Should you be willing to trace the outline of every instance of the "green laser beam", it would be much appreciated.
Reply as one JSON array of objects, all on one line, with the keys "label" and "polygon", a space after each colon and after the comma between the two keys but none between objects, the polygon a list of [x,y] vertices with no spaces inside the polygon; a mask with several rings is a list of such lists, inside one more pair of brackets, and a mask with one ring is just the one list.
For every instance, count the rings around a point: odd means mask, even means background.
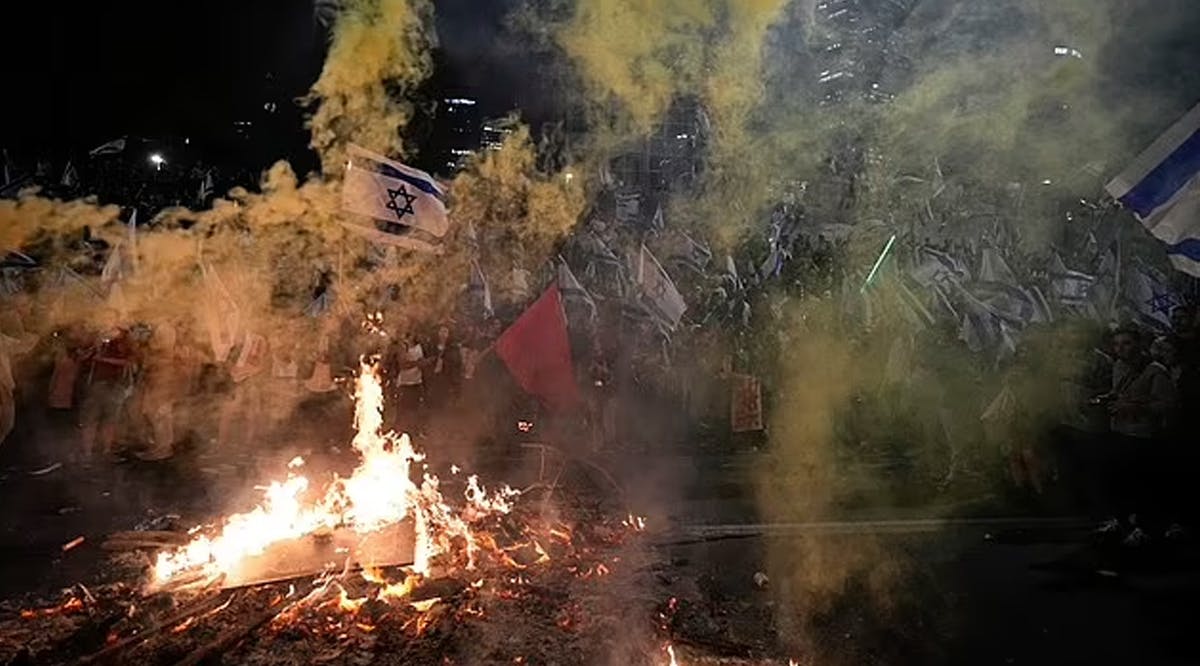
[{"label": "green laser beam", "polygon": [[896,233],[892,235],[874,264],[872,268],[859,292],[864,294],[866,289],[873,280],[882,264],[891,250],[897,237]]}]

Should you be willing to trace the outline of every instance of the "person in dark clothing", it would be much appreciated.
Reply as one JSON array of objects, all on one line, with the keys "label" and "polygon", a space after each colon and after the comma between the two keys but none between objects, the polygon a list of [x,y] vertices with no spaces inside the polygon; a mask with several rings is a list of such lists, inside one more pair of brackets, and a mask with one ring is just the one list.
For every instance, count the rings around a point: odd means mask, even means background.
[{"label": "person in dark clothing", "polygon": [[1200,313],[1192,306],[1179,306],[1171,312],[1172,333],[1168,338],[1173,348],[1177,398],[1176,406],[1178,412],[1172,425],[1176,434],[1181,436],[1193,417],[1191,411],[1200,407]]},{"label": "person in dark clothing", "polygon": [[449,324],[441,324],[437,330],[436,337],[429,347],[424,374],[426,387],[426,399],[431,409],[436,410],[453,409],[460,395],[463,372],[462,355],[459,342],[452,334]]},{"label": "person in dark clothing", "polygon": [[1118,517],[1109,520],[1100,529],[1107,534],[1127,531],[1125,541],[1131,545],[1143,542],[1147,537],[1137,513],[1153,507],[1157,493],[1153,486],[1163,446],[1164,427],[1175,396],[1174,382],[1164,360],[1165,353],[1162,346],[1156,346],[1154,357],[1144,355],[1137,331],[1123,330],[1114,335],[1115,358],[1111,391],[1097,399],[1106,404],[1111,417],[1111,431],[1103,447],[1103,468],[1100,473],[1105,482],[1109,503]]}]

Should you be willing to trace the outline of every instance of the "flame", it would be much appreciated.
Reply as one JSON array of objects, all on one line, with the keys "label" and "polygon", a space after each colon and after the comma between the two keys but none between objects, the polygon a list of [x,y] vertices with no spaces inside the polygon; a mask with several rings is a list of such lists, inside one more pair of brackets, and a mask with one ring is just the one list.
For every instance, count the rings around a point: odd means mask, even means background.
[{"label": "flame", "polygon": [[365,580],[380,586],[376,594],[376,599],[386,602],[390,600],[405,598],[419,585],[420,577],[415,575],[406,576],[403,581],[396,583],[391,583],[376,569],[364,569],[362,575]]},{"label": "flame", "polygon": [[342,611],[353,614],[358,612],[361,608],[369,599],[368,597],[354,598],[350,597],[344,588],[339,591],[338,606]]},{"label": "flame", "polygon": [[[356,383],[355,435],[351,443],[361,460],[349,478],[335,478],[314,496],[308,477],[296,473],[304,462],[299,456],[289,461],[287,479],[266,485],[262,504],[247,512],[228,516],[217,529],[194,529],[192,541],[177,549],[158,553],[152,572],[154,582],[160,586],[185,573],[215,575],[232,570],[243,559],[262,553],[273,544],[339,528],[348,528],[363,535],[412,517],[416,533],[415,574],[428,575],[433,558],[449,550],[454,539],[461,537],[466,546],[469,568],[473,568],[477,546],[468,524],[489,515],[509,512],[519,492],[505,486],[491,496],[475,476],[470,477],[465,495],[467,506],[458,513],[444,502],[437,477],[427,473],[419,487],[410,478],[410,465],[425,458],[414,449],[408,436],[383,430],[383,389],[375,367],[364,361]],[[398,598],[410,591],[413,584],[408,580],[386,593]]]},{"label": "flame", "polygon": [[672,645],[668,643],[665,647],[665,650],[669,656],[669,666],[679,666],[679,662],[677,661],[674,649]]}]

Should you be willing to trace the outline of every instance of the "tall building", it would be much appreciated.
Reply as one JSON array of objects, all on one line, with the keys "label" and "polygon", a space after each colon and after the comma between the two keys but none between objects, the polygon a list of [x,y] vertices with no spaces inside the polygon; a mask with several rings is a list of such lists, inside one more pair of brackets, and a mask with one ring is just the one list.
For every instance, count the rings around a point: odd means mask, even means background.
[{"label": "tall building", "polygon": [[428,149],[433,156],[431,160],[435,171],[445,174],[451,174],[461,169],[469,158],[479,150],[481,139],[481,116],[477,100],[469,97],[446,97],[441,100],[434,121],[434,129]]}]

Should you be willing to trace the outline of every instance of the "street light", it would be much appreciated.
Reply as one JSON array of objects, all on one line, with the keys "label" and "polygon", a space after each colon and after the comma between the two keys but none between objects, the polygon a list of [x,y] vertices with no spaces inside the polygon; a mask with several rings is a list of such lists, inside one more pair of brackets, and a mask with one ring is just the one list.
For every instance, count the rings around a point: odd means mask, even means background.
[{"label": "street light", "polygon": [[154,153],[149,156],[149,160],[155,167],[156,171],[160,171],[162,167],[165,163],[164,157],[159,153]]}]

